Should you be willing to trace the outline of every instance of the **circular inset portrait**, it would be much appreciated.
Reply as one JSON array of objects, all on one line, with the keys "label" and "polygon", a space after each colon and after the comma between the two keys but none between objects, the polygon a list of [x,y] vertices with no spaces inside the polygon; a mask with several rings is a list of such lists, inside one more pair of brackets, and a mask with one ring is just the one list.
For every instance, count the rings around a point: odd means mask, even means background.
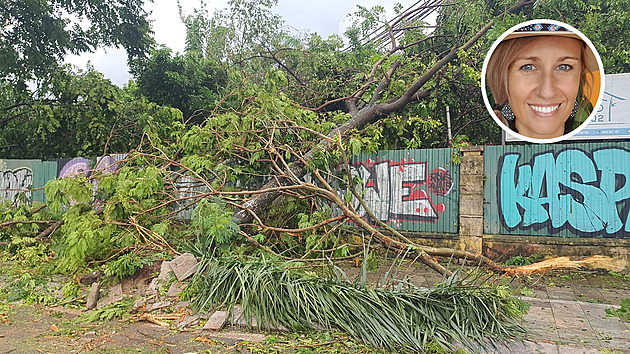
[{"label": "circular inset portrait", "polygon": [[536,143],[548,143],[560,141],[576,134],[587,124],[594,107],[598,106],[603,96],[604,72],[599,55],[588,38],[571,26],[557,21],[541,19],[521,23],[505,32],[493,45],[487,55],[483,65],[481,85],[484,101],[492,117],[510,135],[518,139]]}]

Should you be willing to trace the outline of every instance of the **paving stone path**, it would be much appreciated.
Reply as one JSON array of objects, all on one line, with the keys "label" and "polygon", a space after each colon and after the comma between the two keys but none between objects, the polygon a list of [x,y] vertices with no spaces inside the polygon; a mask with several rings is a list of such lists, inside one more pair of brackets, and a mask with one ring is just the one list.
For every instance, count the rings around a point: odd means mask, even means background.
[{"label": "paving stone path", "polygon": [[606,353],[630,353],[630,323],[623,321],[617,317],[607,317],[605,310],[614,306],[619,306],[621,299],[630,297],[630,288],[608,288],[585,279],[576,281],[576,284],[561,286],[540,286],[535,289],[534,295],[520,298],[531,305],[527,315],[523,319],[523,324],[528,330],[528,340],[523,343],[513,342],[506,346],[497,349],[497,353],[513,353],[517,354],[542,353],[572,354],[591,353],[597,354]]}]

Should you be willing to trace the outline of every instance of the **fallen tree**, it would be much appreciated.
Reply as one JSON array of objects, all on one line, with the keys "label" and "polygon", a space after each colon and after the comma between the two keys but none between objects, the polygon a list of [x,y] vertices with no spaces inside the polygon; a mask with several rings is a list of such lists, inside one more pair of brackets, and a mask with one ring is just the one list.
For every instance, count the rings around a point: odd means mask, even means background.
[{"label": "fallen tree", "polygon": [[[383,95],[391,84],[391,78],[401,66],[400,60],[394,61],[387,70],[381,67],[389,56],[405,48],[406,46],[397,46],[394,38],[391,42],[392,48],[375,64],[369,74],[367,82],[350,96],[336,99],[323,105],[315,110],[320,110],[335,102],[343,101],[345,109],[350,116],[349,120],[333,130],[315,146],[300,159],[290,164],[290,174],[301,177],[307,173],[307,166],[319,152],[331,150],[334,146],[330,138],[337,136],[346,138],[345,134],[352,130],[359,130],[368,124],[399,110],[412,103],[420,101],[428,96],[431,91],[430,89],[423,89],[424,85],[448,64],[456,58],[458,54],[469,49],[493,26],[494,21],[489,21],[464,43],[459,43],[459,38],[452,47],[440,56],[436,63],[431,66],[409,87],[401,95],[383,101]],[[247,223],[252,221],[252,213],[248,213],[246,209],[258,214],[269,206],[280,194],[278,191],[271,191],[255,196],[244,204],[242,210],[234,215],[238,223]],[[531,0],[519,0],[518,3],[506,10],[504,14],[512,14],[517,13],[524,7],[536,3]],[[264,185],[262,189],[271,189],[286,184],[286,180],[279,178],[272,178]],[[371,98],[364,99],[369,87],[378,83]],[[404,16],[410,16],[421,9],[407,12]],[[380,80],[375,79],[376,72],[382,72]]]}]

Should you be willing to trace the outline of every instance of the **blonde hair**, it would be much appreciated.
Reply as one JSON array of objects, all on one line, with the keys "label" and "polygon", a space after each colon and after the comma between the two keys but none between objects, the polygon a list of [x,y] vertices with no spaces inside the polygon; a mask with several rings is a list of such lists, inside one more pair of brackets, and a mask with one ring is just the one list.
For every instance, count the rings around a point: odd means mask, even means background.
[{"label": "blonde hair", "polygon": [[[521,49],[540,36],[531,36],[512,39],[502,41],[495,49],[490,58],[486,70],[486,83],[491,92],[495,104],[495,108],[501,109],[508,101],[508,84],[507,79],[508,75],[508,71],[515,58]],[[585,110],[592,109],[589,105],[590,101],[588,98],[592,90],[589,80],[587,80],[587,75],[591,75],[591,82],[593,78],[593,74],[587,70],[586,61],[586,43],[582,41],[581,52],[580,85],[578,92],[578,98],[580,105],[577,116],[580,117]]]}]

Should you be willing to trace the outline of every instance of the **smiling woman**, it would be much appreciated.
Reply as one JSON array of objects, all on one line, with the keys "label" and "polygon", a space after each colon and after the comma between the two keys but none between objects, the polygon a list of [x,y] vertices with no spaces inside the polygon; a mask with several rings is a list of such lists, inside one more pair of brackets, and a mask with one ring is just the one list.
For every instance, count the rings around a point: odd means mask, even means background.
[{"label": "smiling woman", "polygon": [[488,108],[502,127],[518,134],[526,140],[537,142],[550,142],[562,139],[565,135],[570,134],[587,119],[596,103],[602,86],[601,79],[603,74],[594,50],[591,44],[568,25],[548,20],[536,20],[541,22],[531,21],[517,26],[516,30],[509,31],[495,43],[484,64],[485,82],[482,87]]}]

